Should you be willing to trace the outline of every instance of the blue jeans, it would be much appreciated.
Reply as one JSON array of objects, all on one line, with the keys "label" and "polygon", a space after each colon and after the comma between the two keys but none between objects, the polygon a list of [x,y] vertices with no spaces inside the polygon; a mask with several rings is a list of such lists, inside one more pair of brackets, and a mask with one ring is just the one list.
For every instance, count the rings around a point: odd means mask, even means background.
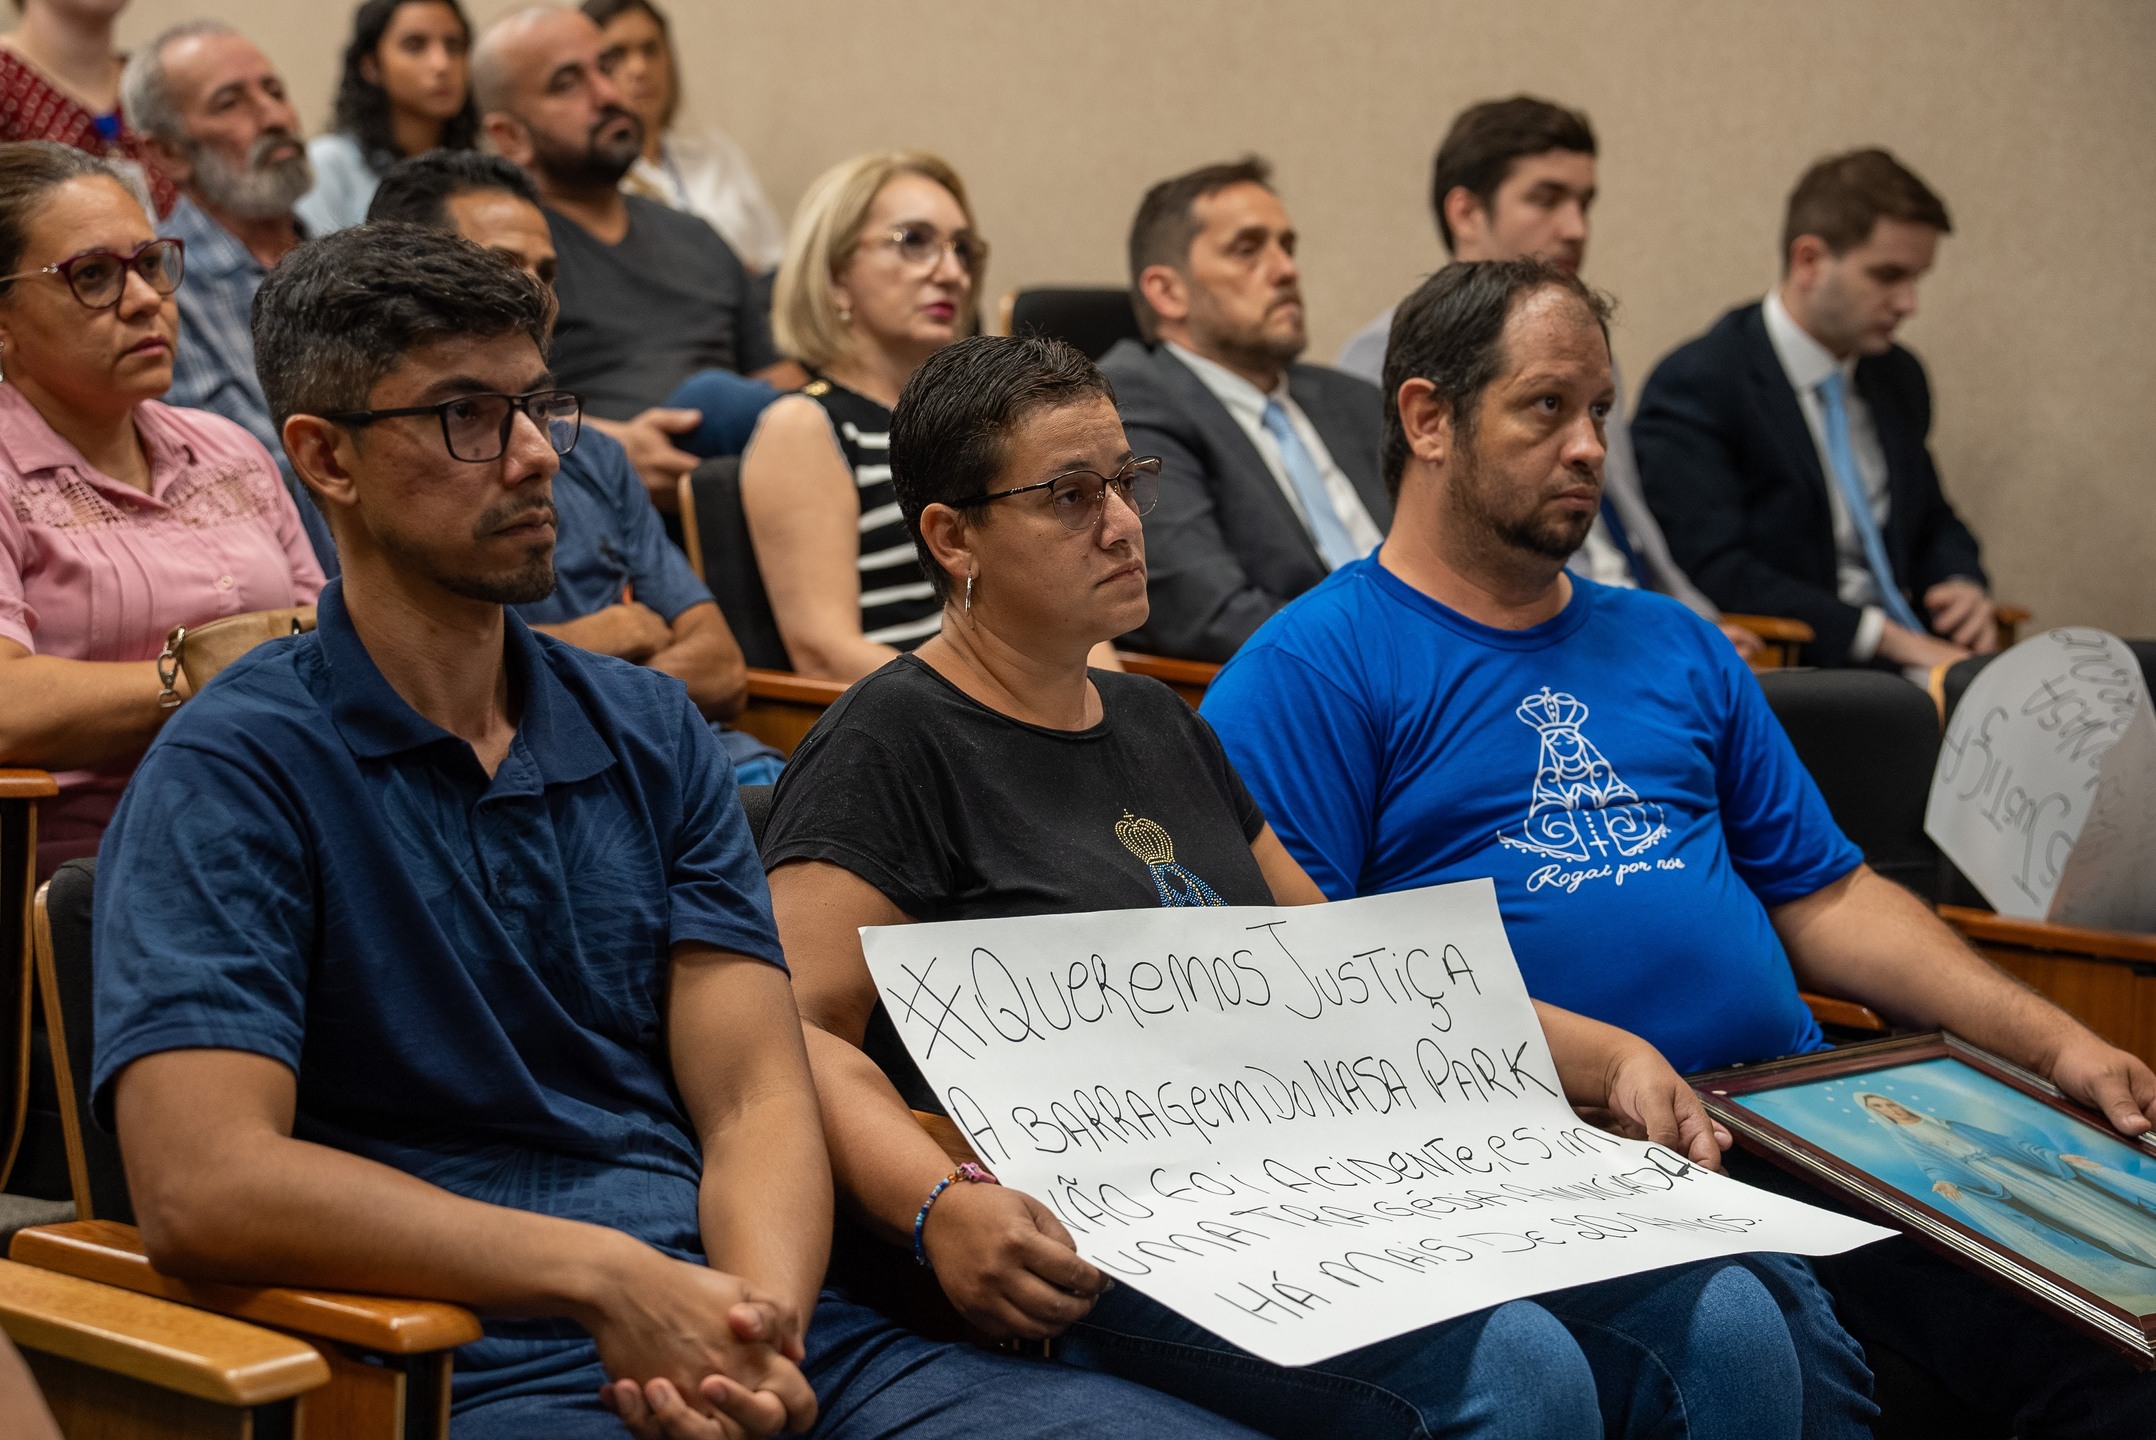
[{"label": "blue jeans", "polygon": [[1810,1415],[1805,1398],[1806,1363],[1772,1288],[1742,1262],[1717,1261],[1656,1271],[1501,1305],[1302,1368],[1277,1367],[1253,1357],[1124,1286],[1112,1292],[1066,1337],[1060,1353],[1069,1363],[1108,1371],[1182,1397],[1274,1436],[1482,1440],[1598,1439],[1602,1435],[1679,1440],[1795,1440],[1798,1436],[1867,1436],[1863,1394],[1855,1394],[1838,1414]]},{"label": "blue jeans", "polygon": [[736,786],[775,784],[786,763],[786,757],[774,748],[746,733],[714,721],[710,727],[733,763]]},{"label": "blue jeans", "polygon": [[[952,1440],[990,1435],[1006,1440],[1118,1440],[1155,1436],[1194,1440],[1258,1440],[1251,1432],[1175,1399],[1105,1375],[920,1336],[828,1289],[821,1295],[809,1329],[804,1373],[817,1394],[821,1414],[810,1434],[818,1440]],[[491,1387],[485,1402],[457,1408],[451,1440],[624,1440],[627,1431],[596,1397],[606,1378],[590,1341],[567,1345],[512,1384]]]},{"label": "blue jeans", "polygon": [[766,382],[721,369],[708,369],[688,376],[664,402],[669,407],[699,410],[702,417],[697,428],[675,439],[677,447],[700,458],[742,454],[763,410],[782,393]]}]

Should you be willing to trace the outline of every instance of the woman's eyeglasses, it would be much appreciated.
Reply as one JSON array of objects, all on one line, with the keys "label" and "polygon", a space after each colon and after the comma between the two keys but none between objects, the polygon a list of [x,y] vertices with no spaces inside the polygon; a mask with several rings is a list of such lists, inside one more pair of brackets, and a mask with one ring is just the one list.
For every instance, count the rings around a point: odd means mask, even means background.
[{"label": "woman's eyeglasses", "polygon": [[489,463],[505,453],[516,414],[523,413],[541,430],[558,456],[571,452],[580,434],[582,403],[580,396],[564,390],[543,390],[516,395],[481,393],[457,397],[434,405],[323,414],[320,418],[347,425],[365,425],[393,418],[433,415],[438,419],[446,446],[452,458],[465,463]]},{"label": "woman's eyeglasses", "polygon": [[1050,509],[1067,530],[1076,533],[1094,528],[1103,513],[1106,493],[1111,486],[1121,500],[1141,519],[1157,504],[1162,461],[1155,457],[1137,457],[1111,477],[1084,470],[1073,470],[1037,484],[986,494],[958,503],[962,508],[1038,491],[1047,490]]},{"label": "woman's eyeglasses", "polygon": [[978,274],[987,264],[990,248],[987,241],[969,231],[961,231],[947,237],[933,226],[921,223],[910,223],[894,226],[883,235],[883,243],[895,250],[902,262],[911,267],[932,268],[939,263],[944,253],[949,252],[968,274]]},{"label": "woman's eyeglasses", "polygon": [[127,254],[101,250],[87,252],[41,268],[0,277],[0,283],[42,275],[57,275],[65,281],[78,302],[94,310],[117,307],[123,297],[129,272],[138,274],[159,296],[169,296],[177,290],[184,276],[184,244],[179,238],[152,239]]}]

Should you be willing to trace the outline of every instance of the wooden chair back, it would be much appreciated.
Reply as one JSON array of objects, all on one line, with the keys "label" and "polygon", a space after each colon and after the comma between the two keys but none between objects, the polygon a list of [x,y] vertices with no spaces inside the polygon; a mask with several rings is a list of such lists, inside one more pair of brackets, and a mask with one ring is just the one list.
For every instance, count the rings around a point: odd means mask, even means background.
[{"label": "wooden chair back", "polygon": [[0,769],[0,1189],[4,1189],[22,1144],[28,1108],[32,1047],[32,901],[36,886],[38,803],[57,794],[57,784],[48,772],[29,769]]}]

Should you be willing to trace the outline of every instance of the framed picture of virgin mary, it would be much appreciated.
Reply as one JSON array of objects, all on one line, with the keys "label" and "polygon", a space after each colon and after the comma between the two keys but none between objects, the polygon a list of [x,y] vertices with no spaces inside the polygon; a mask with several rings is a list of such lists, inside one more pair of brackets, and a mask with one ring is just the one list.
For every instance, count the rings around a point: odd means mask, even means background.
[{"label": "framed picture of virgin mary", "polygon": [[1745,1146],[1986,1276],[2135,1358],[2145,1368],[2156,1368],[2156,1142],[2126,1139],[2042,1079],[1950,1035],[1932,1034],[1865,1043],[1823,1053],[1692,1077],[1705,1105]]}]

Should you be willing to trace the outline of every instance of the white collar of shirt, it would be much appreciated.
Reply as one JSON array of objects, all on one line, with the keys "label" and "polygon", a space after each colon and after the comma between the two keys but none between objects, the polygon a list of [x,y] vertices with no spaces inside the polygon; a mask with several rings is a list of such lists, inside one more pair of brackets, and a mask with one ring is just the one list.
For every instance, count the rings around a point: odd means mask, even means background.
[{"label": "white collar of shirt", "polygon": [[1167,348],[1189,367],[1212,394],[1235,416],[1247,426],[1261,425],[1268,402],[1277,401],[1285,407],[1291,403],[1285,371],[1271,392],[1262,391],[1247,379],[1219,363],[1172,342],[1167,342]]},{"label": "white collar of shirt", "polygon": [[1277,440],[1263,422],[1268,405],[1277,403],[1318,470],[1333,511],[1357,549],[1365,554],[1383,541],[1383,534],[1316,428],[1291,395],[1285,371],[1270,394],[1224,366],[1175,343],[1165,341],[1165,348],[1190,370],[1244,431],[1277,483],[1290,506],[1308,528],[1311,523],[1286,468]]},{"label": "white collar of shirt", "polygon": [[1770,291],[1763,301],[1762,314],[1771,344],[1792,387],[1801,395],[1811,395],[1830,374],[1838,371],[1843,375],[1847,392],[1852,394],[1856,356],[1840,361],[1790,315],[1776,291]]}]

